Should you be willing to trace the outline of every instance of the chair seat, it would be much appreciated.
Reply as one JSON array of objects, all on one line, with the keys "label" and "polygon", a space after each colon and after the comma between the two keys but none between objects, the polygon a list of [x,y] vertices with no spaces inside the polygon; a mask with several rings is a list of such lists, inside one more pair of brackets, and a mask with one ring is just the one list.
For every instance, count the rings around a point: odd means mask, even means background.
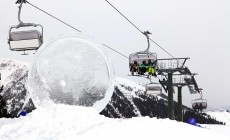
[{"label": "chair seat", "polygon": [[29,50],[37,50],[41,45],[42,44],[41,40],[37,39],[29,39],[31,40],[26,40],[14,41],[10,41],[10,49],[13,50],[18,51],[22,50],[20,51]]}]

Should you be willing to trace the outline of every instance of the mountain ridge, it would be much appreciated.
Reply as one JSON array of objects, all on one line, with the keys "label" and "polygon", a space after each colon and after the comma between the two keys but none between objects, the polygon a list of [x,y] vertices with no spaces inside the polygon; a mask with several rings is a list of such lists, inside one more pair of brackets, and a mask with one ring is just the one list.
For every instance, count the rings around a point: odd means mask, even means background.
[{"label": "mountain ridge", "polygon": [[[168,103],[166,95],[162,94],[159,96],[147,95],[145,91],[145,87],[142,86],[130,80],[123,78],[116,77],[116,82],[111,100],[100,114],[112,118],[128,118],[145,116],[161,118],[167,118],[167,105]],[[26,63],[19,61],[4,58],[0,58],[0,68],[2,75],[2,80],[4,85],[4,89],[0,95],[0,117],[17,117],[20,112],[24,104],[25,98],[28,93],[26,86],[28,75],[29,67],[29,63]],[[213,121],[212,117],[206,115],[202,116],[197,115],[190,107],[183,106],[183,110],[184,122],[191,116],[196,117],[201,117],[200,121],[206,118],[210,119],[215,123],[221,123],[223,122]],[[25,107],[24,110],[28,113],[35,109],[36,109],[31,99],[30,99],[28,103]],[[175,119],[177,119],[177,102],[174,101],[174,105]]]}]

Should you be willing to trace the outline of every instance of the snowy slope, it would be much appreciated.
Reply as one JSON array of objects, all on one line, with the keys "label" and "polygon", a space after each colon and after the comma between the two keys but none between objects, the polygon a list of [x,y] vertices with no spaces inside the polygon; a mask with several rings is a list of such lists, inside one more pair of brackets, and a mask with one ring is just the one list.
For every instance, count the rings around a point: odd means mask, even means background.
[{"label": "snowy slope", "polygon": [[128,118],[140,116],[145,116],[162,118],[166,118],[167,116],[167,100],[162,98],[163,97],[157,96],[147,95],[145,92],[145,87],[142,86],[130,80],[123,78],[116,77],[116,82],[114,92],[111,100],[104,110],[100,113],[108,117],[115,118]]},{"label": "snowy slope", "polygon": [[208,111],[207,114],[212,115],[210,116],[214,117],[219,120],[224,122],[228,125],[230,126],[230,112],[228,112],[225,110],[219,110],[217,111]]},{"label": "snowy slope", "polygon": [[160,119],[145,117],[138,117],[130,119],[110,119],[96,113],[93,109],[82,107],[62,105],[49,105],[45,108],[41,108],[37,109],[31,113],[27,116],[13,119],[0,119],[0,139],[3,140],[44,140],[44,139],[51,140],[82,140],[95,139],[106,140],[129,139],[133,140],[148,139],[182,139],[193,140],[198,138],[201,139],[209,139],[216,140],[214,139],[229,140],[230,136],[222,133],[215,132],[215,130],[206,129],[193,126],[187,124],[169,120],[167,119]]}]

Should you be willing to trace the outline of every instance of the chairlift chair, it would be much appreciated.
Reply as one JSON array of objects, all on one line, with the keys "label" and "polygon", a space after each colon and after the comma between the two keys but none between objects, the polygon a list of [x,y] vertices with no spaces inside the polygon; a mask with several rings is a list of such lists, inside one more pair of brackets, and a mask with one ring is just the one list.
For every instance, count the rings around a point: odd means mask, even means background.
[{"label": "chairlift chair", "polygon": [[[32,50],[36,50],[40,47],[43,42],[43,38],[42,33],[41,33],[37,30],[32,30],[20,31],[16,31],[12,32],[13,27],[14,28],[17,29],[26,26],[22,25],[24,26],[14,26],[10,27],[9,34],[9,40],[8,42],[10,46],[10,50],[15,51],[21,51]],[[42,29],[42,26],[40,25],[29,25],[26,27],[33,26],[33,27],[40,26]]]},{"label": "chairlift chair", "polygon": [[158,95],[162,93],[162,87],[157,83],[148,83],[150,84],[146,84],[146,94],[153,95]]},{"label": "chairlift chair", "polygon": [[[8,44],[9,44],[11,52],[12,51],[23,51],[32,50],[36,50],[40,47],[43,42],[43,26],[39,24],[29,23],[23,23],[20,18],[20,15],[23,1],[22,3],[21,1],[19,8],[18,14],[18,18],[19,24],[15,26],[11,26],[9,30]],[[36,28],[36,27],[40,27],[40,30],[36,29],[31,30],[31,29],[28,30],[28,28]]]},{"label": "chairlift chair", "polygon": [[150,61],[156,66],[157,57],[156,53],[148,52],[135,52],[137,53],[133,53],[129,55],[129,67],[133,66],[131,65],[134,64],[135,60],[138,64],[142,64],[143,60],[144,61],[148,62],[148,60],[152,60]]},{"label": "chairlift chair", "polygon": [[152,34],[151,33],[147,31],[142,33],[147,37],[148,45],[147,49],[145,51],[141,51],[133,53],[129,55],[129,64],[130,72],[132,72],[131,69],[132,65],[133,67],[134,62],[137,62],[138,65],[142,64],[143,61],[146,61],[147,64],[149,59],[150,61],[151,59],[151,64],[152,62],[154,69],[157,65],[157,57],[156,53],[150,52],[149,51],[150,45],[149,41],[149,37],[148,34]]},{"label": "chairlift chair", "polygon": [[201,99],[198,99],[192,100],[192,108],[196,110],[202,110],[207,108],[207,100],[205,99],[199,98]]}]

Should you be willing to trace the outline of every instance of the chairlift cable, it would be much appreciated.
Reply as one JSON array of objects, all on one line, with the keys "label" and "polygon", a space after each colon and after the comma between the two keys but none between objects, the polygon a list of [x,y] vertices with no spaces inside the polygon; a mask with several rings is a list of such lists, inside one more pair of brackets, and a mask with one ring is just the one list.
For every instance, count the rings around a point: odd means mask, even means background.
[{"label": "chairlift cable", "polygon": [[[79,32],[81,32],[81,31],[67,23],[60,19],[52,15],[38,7],[34,5],[27,1],[25,2],[27,3],[33,7],[39,10],[55,19],[70,27],[75,30]],[[102,45],[115,52],[128,59],[129,59],[129,57],[114,49],[105,44],[102,44]],[[150,38],[150,40],[156,44],[158,46],[162,48],[160,49],[162,49],[167,52],[167,51],[155,42]],[[138,27],[133,24],[138,30],[142,33],[141,31]],[[168,54],[173,57],[169,52]],[[133,23],[130,21],[129,19],[130,23]],[[159,79],[158,76],[157,78]]]},{"label": "chairlift cable", "polygon": [[[79,32],[81,32],[80,30],[74,27],[60,19],[51,14],[40,8],[27,1],[25,2],[27,3],[33,7],[39,10],[55,19],[59,21],[73,29]],[[111,6],[112,6],[123,16],[138,30],[143,34],[145,34],[136,26],[134,25],[136,24],[134,24],[120,12],[119,11],[118,9],[117,9],[110,3],[106,0]],[[121,55],[126,58],[128,58],[127,56],[121,53],[120,52],[113,49],[107,45],[104,44],[102,45],[117,53]],[[150,38],[150,40],[154,43],[159,47],[169,54],[171,56],[174,58],[174,57],[163,48]]]},{"label": "chairlift cable", "polygon": [[108,46],[104,44],[101,44],[104,46],[117,53],[128,59],[128,58],[130,58],[125,55],[119,52]]},{"label": "chairlift cable", "polygon": [[[81,31],[67,23],[60,19],[52,15],[38,7],[32,4],[27,1],[26,1],[28,4],[41,11],[46,14],[59,21],[73,29],[79,32],[81,32]],[[127,56],[112,48],[107,45],[103,44],[102,45],[115,52],[121,55],[126,58],[129,58]]]},{"label": "chairlift cable", "polygon": [[144,34],[141,30],[140,28],[139,28],[132,22],[123,14],[113,5],[107,0],[104,0],[112,7],[121,15],[131,24],[140,32],[143,34]]},{"label": "chairlift cable", "polygon": [[[123,14],[113,5],[107,0],[104,0],[113,8],[122,16],[132,25],[140,32],[143,34],[145,33],[132,22]],[[176,59],[173,55],[166,50],[153,40],[154,39],[149,38],[151,42],[152,42],[161,49],[165,52],[170,56],[175,59],[179,62],[180,62],[180,61]]]},{"label": "chairlift cable", "polygon": [[[62,23],[71,28],[79,32],[81,32],[81,31],[67,23],[60,19],[52,15],[38,7],[32,4],[26,0],[22,0],[20,1],[18,0],[16,3],[22,2],[27,3],[33,7],[41,11],[46,14]],[[140,32],[145,35],[144,32],[143,32],[133,23],[125,16],[116,8],[109,2],[106,0],[106,2],[107,2],[117,11],[127,20]],[[151,41],[160,48],[173,58],[177,60],[179,62],[181,62],[177,59],[171,54],[162,47],[160,45],[150,38],[148,39]],[[130,58],[125,55],[108,46],[104,44],[102,44],[102,45],[115,52],[119,54],[128,59]],[[157,78],[160,80],[160,79],[158,76]],[[150,80],[151,82],[151,79]],[[202,97],[202,94],[201,95]]]},{"label": "chairlift cable", "polygon": [[[25,0],[25,2],[32,6],[33,7],[39,10],[53,18],[70,27],[75,30],[79,32],[82,32],[69,24],[58,18],[50,14],[44,10],[43,10],[40,8],[36,6]],[[111,6],[115,9],[124,17],[139,31],[143,34],[145,34],[127,18],[116,8],[110,3],[106,0]],[[102,45],[115,52],[128,59],[129,59],[129,57],[114,49],[105,44],[102,44]],[[153,40],[150,38],[149,38],[151,41],[163,50],[172,57],[174,58],[173,55],[172,55],[162,47]],[[157,78],[160,80],[158,76]]]},{"label": "chairlift cable", "polygon": [[[141,33],[145,35],[143,31],[139,28],[132,22],[121,12],[113,5],[107,0],[104,0],[114,9],[124,18],[133,26]],[[181,62],[170,53],[165,49],[153,40],[154,39],[149,38],[148,39],[161,49],[170,56],[174,59],[179,63],[181,63],[183,67],[187,67],[185,66],[184,66],[182,62]],[[201,94],[201,99],[202,97],[202,92]],[[158,77],[157,78],[160,80]]]},{"label": "chairlift cable", "polygon": [[81,32],[81,31],[67,23],[60,19],[52,15],[38,7],[34,5],[27,1],[26,0],[27,3],[37,9],[50,16],[59,21],[73,29],[79,32]]}]

